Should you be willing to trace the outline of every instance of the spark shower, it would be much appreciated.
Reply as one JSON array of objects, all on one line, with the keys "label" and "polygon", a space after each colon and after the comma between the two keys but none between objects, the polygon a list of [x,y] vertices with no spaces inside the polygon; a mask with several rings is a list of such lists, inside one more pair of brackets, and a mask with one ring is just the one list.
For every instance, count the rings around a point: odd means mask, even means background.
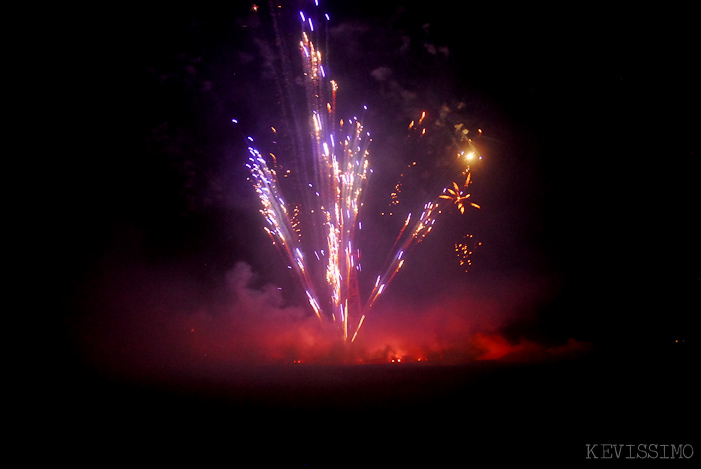
[{"label": "spark shower", "polygon": [[[451,202],[464,214],[466,207],[481,208],[469,200],[470,194],[465,192],[470,182],[470,160],[480,158],[463,124],[455,126],[456,135],[453,139],[457,162],[460,167],[452,177],[461,176],[461,185],[453,181],[422,207],[418,215],[409,213],[369,294],[362,299],[357,277],[362,274],[361,251],[355,242],[356,233],[363,228],[359,216],[371,171],[369,163],[371,135],[362,124],[362,117],[343,118],[337,115],[336,98],[339,84],[329,77],[320,51],[315,44],[323,28],[303,12],[299,12],[302,30],[298,45],[303,67],[303,78],[308,124],[298,126],[297,139],[288,161],[278,161],[278,156],[271,151],[266,155],[253,145],[254,138],[248,136],[250,157],[247,164],[253,184],[262,205],[260,211],[265,221],[264,229],[283,256],[304,290],[308,303],[319,320],[335,322],[344,341],[349,344],[355,340],[369,312],[405,263],[408,252],[431,232],[445,202]],[[426,126],[417,132],[427,116],[424,111],[417,122],[412,121],[408,128],[421,138],[426,133]],[[280,40],[279,25],[273,18],[279,45]],[[324,14],[324,23],[329,21],[329,16]],[[278,130],[273,127],[272,132],[277,136]]]}]

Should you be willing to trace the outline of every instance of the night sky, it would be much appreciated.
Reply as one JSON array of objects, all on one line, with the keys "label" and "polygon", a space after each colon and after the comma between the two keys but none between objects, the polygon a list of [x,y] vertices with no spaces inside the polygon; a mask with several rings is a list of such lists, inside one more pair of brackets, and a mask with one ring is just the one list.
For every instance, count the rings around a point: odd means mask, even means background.
[{"label": "night sky", "polygon": [[[368,265],[385,256],[397,222],[381,216],[407,156],[407,124],[424,112],[437,121],[442,109],[472,130],[484,130],[476,142],[483,156],[473,170],[472,199],[483,208],[440,218],[437,229],[413,252],[366,324],[363,356],[368,360],[430,353],[448,366],[481,366],[480,378],[344,376],[343,366],[328,373],[309,371],[309,383],[286,368],[294,358],[324,363],[335,347],[313,319],[304,297],[263,230],[259,204],[244,166],[248,156],[245,138],[270,139],[270,126],[284,127],[275,80],[283,79],[294,89],[298,73],[299,10],[314,12],[313,2],[290,2],[277,9],[292,70],[286,74],[275,67],[281,63],[268,3],[253,12],[252,4],[96,7],[91,12],[58,5],[36,17],[26,40],[31,133],[21,147],[29,162],[24,189],[33,193],[24,215],[38,235],[28,252],[37,254],[30,294],[46,299],[38,318],[51,330],[38,361],[59,422],[75,415],[58,402],[69,402],[86,428],[97,428],[114,440],[110,419],[127,424],[89,395],[107,396],[141,410],[157,400],[188,409],[181,441],[190,441],[193,421],[223,441],[215,418],[199,418],[199,412],[234,417],[249,399],[240,382],[253,381],[262,392],[248,423],[265,415],[261,439],[271,427],[274,442],[301,429],[286,420],[304,415],[300,403],[314,400],[312,421],[334,433],[337,420],[325,416],[327,407],[345,416],[354,409],[366,418],[373,414],[375,449],[380,441],[408,445],[408,436],[394,427],[416,423],[405,415],[418,411],[418,426],[450,428],[448,415],[469,387],[495,410],[476,414],[485,421],[475,441],[520,442],[538,416],[531,403],[553,402],[543,390],[559,386],[554,373],[578,383],[580,370],[591,378],[566,398],[562,390],[553,398],[559,408],[569,408],[620,370],[654,374],[653,382],[689,371],[698,338],[695,317],[700,309],[698,71],[689,10],[644,11],[641,7],[450,5],[449,7],[398,2],[322,2],[319,12],[329,12],[327,66],[339,85],[339,108],[351,115],[369,106],[363,124],[373,133],[369,159],[374,170],[368,187]],[[689,443],[686,434],[581,433],[561,455],[579,461],[586,455],[584,443]],[[456,260],[453,244],[469,233],[481,243],[466,274]],[[352,399],[348,388],[339,402],[327,397],[342,381],[373,388],[360,404]],[[397,383],[422,383],[423,391],[407,391],[401,403],[384,405]],[[460,437],[450,438],[449,453],[470,459]],[[240,366],[274,362],[271,377]],[[148,412],[131,411],[131,425],[151,425]],[[287,379],[300,395],[277,404]],[[316,455],[296,447],[292,463],[313,461]],[[547,385],[524,391],[531,371]],[[638,382],[626,389],[637,395],[658,386]],[[389,407],[394,418],[391,426],[376,414]],[[117,450],[108,442],[98,446],[108,453]],[[405,195],[421,201],[421,188]],[[439,124],[428,128],[440,140]],[[442,442],[433,429],[430,444]],[[585,410],[573,412],[572,419],[585,417]]]}]

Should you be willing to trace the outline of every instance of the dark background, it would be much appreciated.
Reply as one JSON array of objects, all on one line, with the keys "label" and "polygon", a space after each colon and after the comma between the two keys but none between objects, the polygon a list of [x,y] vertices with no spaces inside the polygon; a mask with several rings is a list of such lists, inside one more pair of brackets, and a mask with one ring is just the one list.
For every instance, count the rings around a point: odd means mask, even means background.
[{"label": "dark background", "polygon": [[[21,38],[30,101],[29,134],[21,148],[28,164],[22,175],[30,201],[21,215],[29,220],[34,294],[47,300],[36,321],[48,326],[49,338],[36,348],[41,399],[48,404],[38,419],[50,422],[51,434],[37,439],[54,442],[68,458],[93,447],[105,459],[131,457],[144,449],[156,460],[229,454],[233,465],[253,457],[332,466],[373,464],[373,457],[399,462],[491,459],[580,462],[586,456],[585,443],[694,443],[685,426],[693,415],[690,378],[697,335],[694,318],[699,309],[698,155],[695,137],[698,102],[690,12],[683,9],[647,10],[626,7],[478,6],[381,6],[366,2],[321,5],[331,16],[329,63],[351,108],[367,104],[377,154],[391,155],[392,135],[405,128],[412,107],[370,74],[380,66],[391,67],[397,83],[434,109],[446,102],[468,102],[487,138],[482,181],[473,186],[474,197],[483,207],[470,226],[484,242],[469,273],[456,278],[433,250],[418,252],[414,271],[409,267],[393,298],[430,302],[416,287],[427,277],[440,279],[436,296],[446,298],[478,284],[488,298],[492,279],[507,278],[516,286],[530,278],[545,279],[547,298],[501,325],[500,333],[508,339],[560,345],[571,337],[594,348],[585,358],[552,364],[473,363],[454,367],[348,370],[343,367],[218,369],[151,382],[118,378],[91,362],[75,333],[84,322],[121,325],[109,304],[109,286],[132,276],[136,263],[184,273],[188,293],[170,300],[216,308],[223,279],[237,261],[246,261],[265,282],[289,282],[264,243],[252,188],[246,183],[244,135],[262,133],[276,117],[261,43],[273,41],[265,4],[256,16],[247,4],[94,7],[89,9],[54,6],[31,18]],[[82,428],[70,436],[56,435],[70,421]],[[411,39],[411,53],[398,55],[402,35]],[[448,48],[449,54],[431,53],[429,45]],[[283,8],[296,21],[297,5]],[[232,127],[231,118],[239,119],[244,134]],[[450,243],[446,235],[431,246]]]}]

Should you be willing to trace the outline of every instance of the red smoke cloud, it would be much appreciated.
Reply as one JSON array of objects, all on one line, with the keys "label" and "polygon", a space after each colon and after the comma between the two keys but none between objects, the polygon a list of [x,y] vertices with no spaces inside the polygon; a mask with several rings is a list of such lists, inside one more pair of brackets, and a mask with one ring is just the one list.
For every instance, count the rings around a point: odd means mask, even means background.
[{"label": "red smoke cloud", "polygon": [[476,348],[481,351],[475,359],[480,360],[534,361],[574,357],[587,351],[591,345],[571,338],[564,344],[552,347],[548,347],[529,340],[523,339],[514,344],[507,341],[504,337],[497,334],[491,334],[479,333],[474,336],[473,342]]},{"label": "red smoke cloud", "polygon": [[225,291],[217,293],[218,301],[202,305],[186,273],[158,272],[143,267],[131,269],[123,275],[112,275],[91,299],[90,306],[98,310],[91,312],[77,330],[77,342],[86,360],[98,367],[130,373],[190,372],[204,365],[271,363],[386,363],[394,361],[451,364],[480,360],[534,361],[565,357],[585,351],[588,345],[573,340],[555,347],[542,345],[527,339],[510,342],[498,333],[501,327],[508,324],[538,288],[528,284],[529,296],[523,297],[523,285],[516,289],[513,282],[502,282],[498,290],[467,300],[452,297],[428,306],[382,305],[369,316],[352,348],[347,351],[332,323],[322,323],[304,308],[286,305],[279,289],[275,285],[254,286],[255,277],[249,265],[240,262],[228,273]]}]

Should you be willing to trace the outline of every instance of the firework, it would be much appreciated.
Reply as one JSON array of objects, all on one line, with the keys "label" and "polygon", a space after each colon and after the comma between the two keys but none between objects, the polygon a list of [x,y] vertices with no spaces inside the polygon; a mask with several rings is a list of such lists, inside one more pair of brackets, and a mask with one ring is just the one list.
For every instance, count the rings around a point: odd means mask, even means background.
[{"label": "firework", "polygon": [[[425,204],[419,216],[409,213],[395,241],[382,274],[378,275],[372,290],[365,303],[360,302],[358,275],[361,270],[359,249],[354,244],[355,234],[362,228],[357,218],[370,171],[368,162],[370,137],[359,118],[341,119],[336,118],[336,93],[339,85],[329,78],[322,57],[313,39],[319,32],[311,18],[300,12],[302,27],[301,39],[298,45],[303,65],[305,91],[309,114],[308,142],[295,146],[303,152],[293,156],[299,160],[297,175],[281,168],[273,152],[265,156],[250,142],[248,167],[251,172],[251,179],[262,205],[260,211],[265,221],[264,229],[285,258],[299,280],[311,308],[320,320],[330,320],[337,324],[344,340],[354,341],[368,313],[404,264],[407,252],[426,237],[433,230],[441,199],[451,199],[464,214],[466,204],[478,208],[476,204],[466,203],[467,196],[455,182],[452,189],[444,189],[434,200]],[[293,180],[296,186],[289,191],[303,202],[287,200],[281,179]],[[427,115],[424,111],[416,124],[413,120],[409,126],[410,130],[421,127]],[[458,157],[468,159],[476,153],[470,143],[468,155],[463,151]],[[470,183],[469,166],[460,173],[466,177],[465,190]],[[397,184],[393,198],[397,205],[401,184]],[[427,133],[424,125],[420,135]]]},{"label": "firework", "polygon": [[471,256],[476,248],[482,244],[481,242],[476,242],[473,235],[469,234],[464,236],[461,242],[455,244],[455,251],[459,260],[459,264],[466,272],[472,264]]},{"label": "firework", "polygon": [[[463,192],[460,188],[458,184],[454,182],[453,184],[453,188],[445,188],[444,193],[438,197],[444,199],[452,200],[458,208],[463,215],[465,211],[466,203],[478,209],[481,207],[475,203],[467,202],[467,200],[472,194],[467,194]],[[471,175],[469,172],[465,183],[465,190],[469,186]]]}]

